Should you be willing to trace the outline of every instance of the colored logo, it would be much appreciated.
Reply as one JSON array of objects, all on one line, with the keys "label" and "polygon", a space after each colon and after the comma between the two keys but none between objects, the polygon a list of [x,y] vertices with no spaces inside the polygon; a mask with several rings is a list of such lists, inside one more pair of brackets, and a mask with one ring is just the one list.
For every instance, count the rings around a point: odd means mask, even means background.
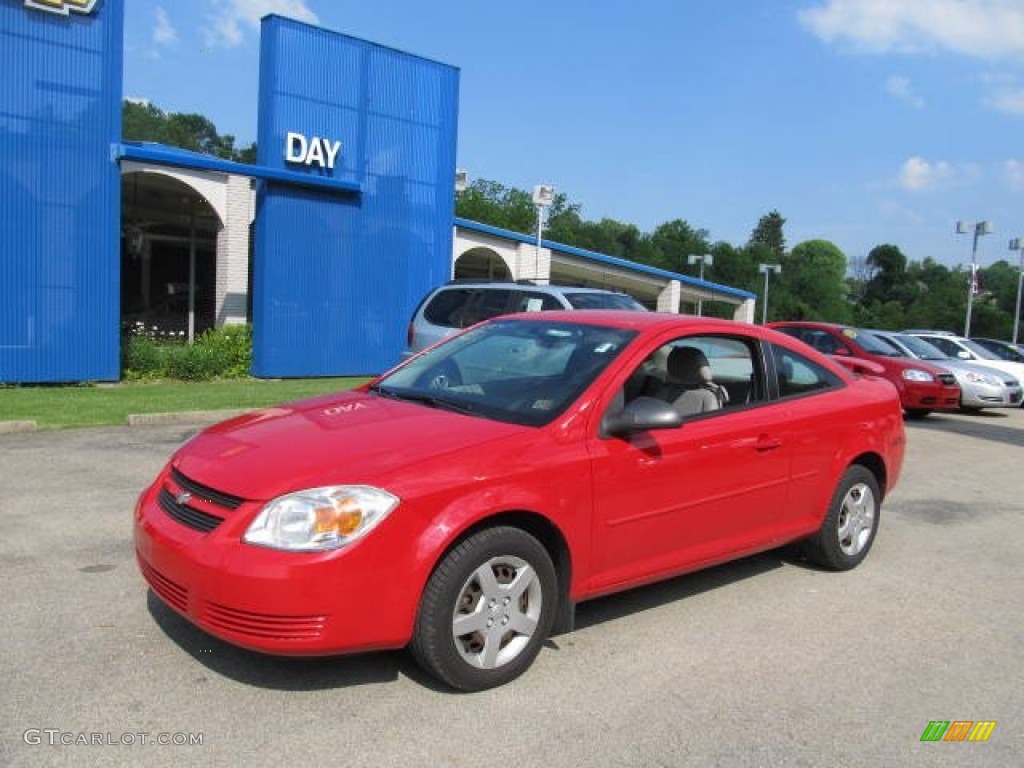
[{"label": "colored logo", "polygon": [[64,15],[68,15],[72,11],[83,14],[87,14],[91,12],[96,4],[96,0],[25,0],[25,6],[27,7],[59,14]]},{"label": "colored logo", "polygon": [[931,742],[940,741],[954,742],[973,741],[981,742],[988,740],[998,722],[996,721],[930,721],[926,727],[920,739],[922,742],[927,741]]}]

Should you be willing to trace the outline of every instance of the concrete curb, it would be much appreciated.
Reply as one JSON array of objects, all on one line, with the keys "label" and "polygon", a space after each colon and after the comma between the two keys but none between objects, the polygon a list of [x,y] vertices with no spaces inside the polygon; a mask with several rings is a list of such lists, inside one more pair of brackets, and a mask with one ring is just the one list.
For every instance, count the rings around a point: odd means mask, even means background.
[{"label": "concrete curb", "polygon": [[22,433],[38,431],[37,421],[31,420],[22,420],[20,421],[0,421],[0,434]]},{"label": "concrete curb", "polygon": [[230,409],[165,413],[130,414],[126,419],[129,426],[195,425],[203,425],[216,423],[255,410],[250,408],[248,409]]}]

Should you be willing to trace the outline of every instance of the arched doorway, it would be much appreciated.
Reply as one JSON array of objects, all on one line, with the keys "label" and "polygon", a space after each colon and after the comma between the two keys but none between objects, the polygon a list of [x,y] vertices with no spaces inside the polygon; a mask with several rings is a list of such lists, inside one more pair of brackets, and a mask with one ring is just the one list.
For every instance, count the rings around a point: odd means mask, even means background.
[{"label": "arched doorway", "polygon": [[460,255],[454,265],[454,278],[459,279],[488,280],[508,281],[512,279],[512,273],[501,256],[494,251],[484,247],[477,247],[469,250]]},{"label": "arched doorway", "polygon": [[127,172],[122,175],[121,272],[121,291],[122,323],[130,327],[144,326],[148,332],[164,336],[190,339],[215,325],[216,317],[217,234],[223,226],[221,220],[206,198],[190,185],[169,175],[158,172]]}]

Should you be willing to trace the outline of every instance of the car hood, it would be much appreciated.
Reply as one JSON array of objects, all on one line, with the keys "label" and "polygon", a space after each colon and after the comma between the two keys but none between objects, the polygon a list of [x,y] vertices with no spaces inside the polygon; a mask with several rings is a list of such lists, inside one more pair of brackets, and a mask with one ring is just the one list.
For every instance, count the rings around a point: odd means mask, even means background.
[{"label": "car hood", "polygon": [[362,392],[347,392],[255,411],[204,430],[181,447],[171,464],[189,479],[219,491],[251,500],[265,500],[294,490],[337,484],[387,485],[396,472],[415,473],[415,467],[428,461],[443,462],[446,455],[458,452],[462,457],[480,454],[474,450],[488,443],[522,433],[535,433],[536,429],[469,416],[423,405],[389,399]]}]

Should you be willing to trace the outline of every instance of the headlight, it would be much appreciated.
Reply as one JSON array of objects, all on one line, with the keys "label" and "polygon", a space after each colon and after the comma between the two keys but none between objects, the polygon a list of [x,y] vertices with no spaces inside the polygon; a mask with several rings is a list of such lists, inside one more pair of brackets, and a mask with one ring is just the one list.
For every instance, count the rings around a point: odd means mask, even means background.
[{"label": "headlight", "polygon": [[909,381],[920,382],[928,382],[933,381],[932,375],[928,372],[916,369],[907,369],[902,372],[903,378]]},{"label": "headlight", "polygon": [[243,537],[246,543],[290,551],[322,551],[336,549],[354,541],[366,534],[390,513],[400,500],[386,491],[367,486],[331,486],[305,490],[278,497],[267,504],[250,525]]},{"label": "headlight", "polygon": [[1000,380],[993,376],[977,372],[966,372],[965,378],[970,382],[983,384],[991,386],[999,386]]}]

